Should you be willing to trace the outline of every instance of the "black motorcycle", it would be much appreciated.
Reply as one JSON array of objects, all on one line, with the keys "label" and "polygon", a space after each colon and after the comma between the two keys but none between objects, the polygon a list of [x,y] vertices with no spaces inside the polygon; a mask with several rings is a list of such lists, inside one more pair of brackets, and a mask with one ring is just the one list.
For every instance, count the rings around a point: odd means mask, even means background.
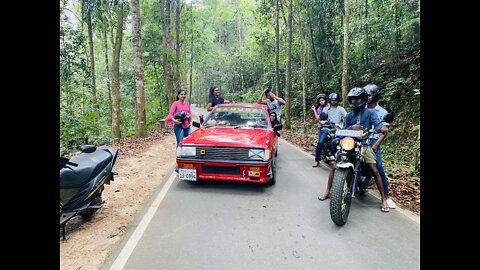
[{"label": "black motorcycle", "polygon": [[321,130],[326,130],[327,132],[327,136],[322,149],[321,156],[321,160],[325,160],[323,161],[328,164],[335,160],[335,155],[331,150],[330,146],[337,129],[338,128],[342,128],[342,126],[340,125],[327,120],[328,116],[325,112],[322,112],[319,116],[321,121],[322,120],[327,121],[323,124],[319,124],[318,127]]},{"label": "black motorcycle", "polygon": [[[336,158],[335,171],[330,194],[330,215],[332,220],[336,225],[341,226],[345,224],[347,220],[353,198],[365,194],[373,177],[373,173],[368,165],[363,160],[363,155],[364,151],[372,142],[374,135],[379,133],[372,129],[367,128],[363,130],[337,130],[335,135],[343,137],[339,145]],[[384,117],[384,121],[389,125],[389,122],[393,121],[393,114],[388,114]]]},{"label": "black motorcycle", "polygon": [[118,154],[118,150],[114,148],[104,145],[99,147],[92,145],[83,145],[78,149],[83,153],[69,159],[60,155],[60,225],[62,232],[64,241],[66,233],[65,227],[67,222],[78,214],[84,218],[88,218],[101,207],[103,201],[101,196],[104,189],[104,185],[113,181],[116,174],[112,170]]}]

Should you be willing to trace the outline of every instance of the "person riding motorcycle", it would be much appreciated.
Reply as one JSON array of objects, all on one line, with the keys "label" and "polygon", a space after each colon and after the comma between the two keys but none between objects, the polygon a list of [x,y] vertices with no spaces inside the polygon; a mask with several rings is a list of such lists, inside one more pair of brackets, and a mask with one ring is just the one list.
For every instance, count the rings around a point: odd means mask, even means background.
[{"label": "person riding motorcycle", "polygon": [[343,107],[338,105],[338,94],[336,93],[331,93],[329,96],[330,103],[330,107],[326,109],[327,114],[330,121],[341,126],[343,126],[343,122],[347,114],[347,112]]},{"label": "person riding motorcycle", "polygon": [[[388,128],[384,124],[383,120],[379,119],[376,114],[365,107],[368,99],[366,90],[361,87],[353,87],[347,95],[347,101],[352,111],[347,114],[345,118],[343,129],[360,130],[374,126],[375,130],[380,131],[384,133],[388,132]],[[380,194],[382,203],[381,210],[383,212],[389,212],[389,207],[385,195],[381,178],[376,167],[376,156],[372,149],[372,146],[367,146],[364,154],[363,155],[365,163],[367,163],[372,171]],[[333,180],[335,169],[335,165],[330,172],[326,191],[317,199],[322,200],[329,198],[330,190]],[[339,137],[334,140],[339,140]]]}]

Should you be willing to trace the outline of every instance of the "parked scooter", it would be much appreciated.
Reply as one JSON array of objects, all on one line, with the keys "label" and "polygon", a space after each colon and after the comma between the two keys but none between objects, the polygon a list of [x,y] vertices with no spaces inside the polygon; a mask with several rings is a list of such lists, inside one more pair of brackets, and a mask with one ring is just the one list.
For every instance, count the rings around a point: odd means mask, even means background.
[{"label": "parked scooter", "polygon": [[62,230],[63,238],[65,240],[66,231],[65,230],[66,223],[75,216],[79,215],[85,218],[89,217],[100,208],[103,202],[101,195],[104,189],[105,184],[110,184],[110,181],[114,181],[114,176],[116,173],[112,171],[114,165],[118,154],[118,150],[109,146],[104,145],[99,147],[92,145],[84,145],[78,148],[82,153],[70,159],[60,156],[60,226]]},{"label": "parked scooter", "polygon": [[[373,177],[373,174],[368,164],[363,161],[363,155],[365,148],[371,144],[373,137],[376,132],[374,129],[367,128],[363,130],[336,130],[336,136],[342,136],[336,158],[335,171],[330,194],[330,215],[332,220],[336,225],[341,226],[345,224],[347,220],[353,198],[364,194],[367,190]],[[388,113],[383,120],[388,124],[393,121],[393,114]]]}]

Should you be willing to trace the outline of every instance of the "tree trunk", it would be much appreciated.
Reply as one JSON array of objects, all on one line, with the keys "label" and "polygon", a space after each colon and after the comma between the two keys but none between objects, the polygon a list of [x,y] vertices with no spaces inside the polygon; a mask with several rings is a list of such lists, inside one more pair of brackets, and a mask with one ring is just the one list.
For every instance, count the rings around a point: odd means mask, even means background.
[{"label": "tree trunk", "polygon": [[279,38],[280,40],[279,33],[279,0],[275,0],[275,89],[278,96],[279,92],[280,77],[279,72]]},{"label": "tree trunk", "polygon": [[112,128],[112,136],[115,141],[117,141],[121,138],[120,123],[120,104],[121,100],[120,89],[120,55],[122,43],[123,29],[123,5],[122,1],[119,1],[117,7],[117,18],[116,33],[114,47],[112,66]]},{"label": "tree trunk", "polygon": [[175,69],[175,83],[176,81],[175,88],[177,90],[181,88],[181,76],[180,72],[181,54],[180,32],[180,19],[181,5],[181,1],[179,0],[175,0],[176,5],[175,8],[175,50],[176,54]]},{"label": "tree trunk", "polygon": [[347,99],[348,87],[347,83],[348,69],[348,36],[349,14],[349,1],[351,0],[345,0],[344,5],[345,10],[344,21],[344,38],[343,55],[342,76],[342,99],[344,103],[344,107],[347,103]]},{"label": "tree trunk", "polygon": [[306,60],[308,47],[307,49],[307,43],[306,40],[303,44],[303,51],[301,59],[301,67],[302,87],[302,98],[303,118],[303,132],[305,136],[307,133],[307,124],[306,119],[307,111],[306,106],[307,88],[306,84],[307,68]]},{"label": "tree trunk", "polygon": [[[170,25],[169,21],[170,4],[170,0],[160,0],[160,9],[162,24],[162,41],[163,55],[162,59],[163,59],[162,63],[164,71],[164,76],[166,89],[167,99],[169,105],[173,103],[174,99],[173,94],[172,76],[171,65],[169,41],[170,39],[170,33],[169,29]],[[166,8],[167,12],[164,12]]]},{"label": "tree trunk", "polygon": [[291,126],[290,121],[290,117],[291,99],[290,97],[291,93],[291,62],[292,54],[291,56],[292,42],[292,38],[293,40],[292,33],[292,0],[288,0],[288,8],[287,31],[287,46],[286,69],[286,87],[285,94],[286,98],[285,101],[286,101],[285,108],[286,108],[285,113],[285,119],[286,117],[285,125],[288,130]]},{"label": "tree trunk", "polygon": [[368,0],[365,0],[365,42],[364,40],[365,46],[365,53],[364,51],[365,57],[365,66],[368,70],[369,67],[368,62],[368,41]]},{"label": "tree trunk", "polygon": [[142,136],[146,134],[146,113],[145,104],[144,81],[144,74],[142,52],[141,25],[141,16],[140,11],[139,0],[131,0],[132,17],[133,27],[133,42],[134,58],[135,72],[136,94],[136,133],[138,136]]},{"label": "tree trunk", "polygon": [[191,23],[191,41],[190,60],[190,67],[189,82],[189,86],[190,90],[189,91],[191,100],[192,100],[193,103],[193,88],[192,84],[193,70],[193,43],[194,39],[193,32],[193,0],[191,3],[190,19]]},{"label": "tree trunk", "polygon": [[[113,21],[110,6],[109,8],[109,4],[107,7],[107,15],[109,20],[110,34],[110,38],[112,46],[113,51],[115,49],[114,33]],[[118,4],[117,5],[118,7]]]},{"label": "tree trunk", "polygon": [[[161,93],[160,84],[160,79],[157,70],[156,62],[154,60],[153,65],[156,80],[156,84],[158,88],[159,104],[159,106],[161,114],[163,114],[164,112],[163,106],[162,103]],[[164,113],[166,114],[166,112]]]},{"label": "tree trunk", "polygon": [[109,102],[109,113],[110,121],[111,123],[112,109],[112,99],[111,95],[110,76],[110,70],[109,66],[108,49],[107,30],[106,28],[105,9],[109,9],[109,6],[104,4],[106,0],[102,0],[102,4],[101,2],[102,8],[102,28],[104,45],[105,57],[106,80],[107,90]]},{"label": "tree trunk", "polygon": [[89,56],[91,73],[92,79],[91,84],[92,82],[92,97],[93,109],[97,114],[98,110],[98,106],[96,90],[96,86],[95,65],[94,55],[93,40],[93,33],[92,28],[91,13],[92,7],[91,3],[87,3],[87,15],[86,13],[87,21],[88,36],[89,50]]}]

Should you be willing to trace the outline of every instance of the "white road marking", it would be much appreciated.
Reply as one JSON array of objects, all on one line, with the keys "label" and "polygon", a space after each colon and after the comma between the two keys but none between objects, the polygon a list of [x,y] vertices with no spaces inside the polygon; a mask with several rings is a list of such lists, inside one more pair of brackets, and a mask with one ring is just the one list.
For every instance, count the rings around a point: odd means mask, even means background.
[{"label": "white road marking", "polygon": [[176,173],[174,171],[170,176],[166,183],[144,216],[128,241],[123,248],[110,268],[112,270],[122,270],[127,261],[147,227],[153,216],[166,195],[169,189],[174,181],[176,177]]}]

